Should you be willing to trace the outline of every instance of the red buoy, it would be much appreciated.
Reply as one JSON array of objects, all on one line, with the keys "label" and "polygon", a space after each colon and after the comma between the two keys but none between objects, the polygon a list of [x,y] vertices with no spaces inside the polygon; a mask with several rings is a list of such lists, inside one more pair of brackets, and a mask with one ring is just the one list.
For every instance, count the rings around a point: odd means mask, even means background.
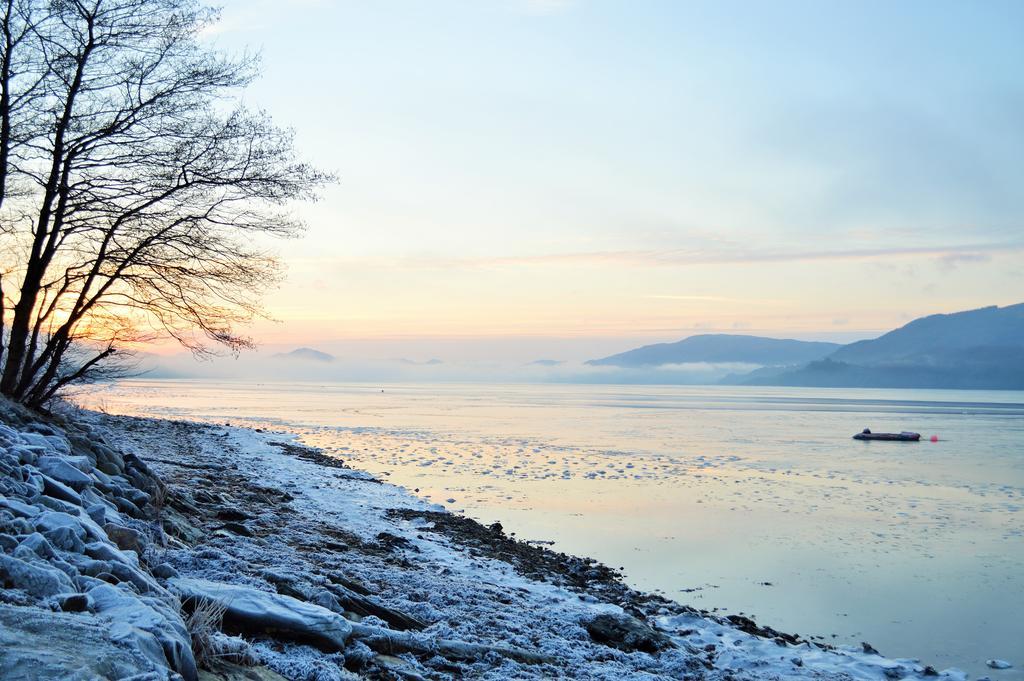
[{"label": "red buoy", "polygon": [[931,442],[935,443],[939,441],[939,439],[937,435],[932,435],[930,439]]}]

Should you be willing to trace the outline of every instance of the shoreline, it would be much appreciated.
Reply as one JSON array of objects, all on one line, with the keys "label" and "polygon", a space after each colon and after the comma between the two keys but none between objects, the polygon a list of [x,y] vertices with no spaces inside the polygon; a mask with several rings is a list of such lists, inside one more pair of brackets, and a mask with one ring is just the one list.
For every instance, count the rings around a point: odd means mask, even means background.
[{"label": "shoreline", "polygon": [[245,652],[230,655],[235,661],[255,662],[288,678],[420,678],[575,678],[816,679],[967,678],[957,670],[937,672],[914,661],[885,659],[871,651],[834,648],[758,626],[743,616],[718,616],[629,588],[614,571],[590,559],[571,556],[509,538],[501,530],[449,512],[315,450],[295,443],[295,436],[199,423],[83,412],[78,417],[115,441],[128,459],[143,462],[166,488],[166,500],[157,510],[158,532],[141,551],[140,569],[149,567],[163,590],[181,597],[197,589],[215,595],[209,584],[248,590],[246,596],[286,598],[357,631],[329,652],[294,633],[277,639],[230,609],[214,639],[229,638]]}]

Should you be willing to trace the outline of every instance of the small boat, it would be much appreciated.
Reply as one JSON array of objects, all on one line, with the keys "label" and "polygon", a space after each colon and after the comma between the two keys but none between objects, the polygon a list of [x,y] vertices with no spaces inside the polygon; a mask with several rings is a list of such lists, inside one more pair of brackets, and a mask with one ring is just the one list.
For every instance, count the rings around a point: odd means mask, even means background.
[{"label": "small boat", "polygon": [[853,439],[861,440],[894,441],[919,441],[921,437],[919,433],[905,431],[898,433],[872,433],[870,429],[865,429],[860,433],[854,435]]}]

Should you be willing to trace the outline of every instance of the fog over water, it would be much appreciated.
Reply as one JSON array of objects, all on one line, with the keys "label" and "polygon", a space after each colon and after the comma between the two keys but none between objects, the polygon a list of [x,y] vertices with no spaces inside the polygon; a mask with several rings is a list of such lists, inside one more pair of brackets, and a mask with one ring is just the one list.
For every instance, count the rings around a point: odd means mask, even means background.
[{"label": "fog over water", "polygon": [[[674,386],[246,383],[205,380],[135,380],[91,389],[79,400],[111,412],[207,420],[288,430],[360,467],[487,523],[498,521],[522,539],[554,541],[555,549],[593,556],[624,571],[632,584],[702,608],[755,615],[759,622],[779,629],[855,645],[867,640],[887,656],[917,658],[940,669],[951,666],[1001,679],[1023,680],[1024,582],[1024,392],[758,388]],[[866,426],[878,431],[915,430],[936,443],[861,443],[849,437]],[[983,663],[991,657],[1015,661],[1016,669],[992,673]]]}]

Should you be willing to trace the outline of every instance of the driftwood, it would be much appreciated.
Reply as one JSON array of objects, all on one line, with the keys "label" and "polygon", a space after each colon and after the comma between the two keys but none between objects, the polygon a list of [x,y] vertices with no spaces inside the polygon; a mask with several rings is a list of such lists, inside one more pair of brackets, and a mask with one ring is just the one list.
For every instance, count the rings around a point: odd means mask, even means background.
[{"label": "driftwood", "polygon": [[400,630],[420,630],[425,628],[429,625],[414,616],[384,605],[369,596],[362,595],[341,584],[331,583],[326,586],[342,607],[362,616],[375,616],[385,621],[391,626]]},{"label": "driftwood", "polygon": [[400,632],[353,622],[351,636],[358,639],[377,652],[387,655],[406,653],[429,655],[436,654],[449,659],[464,660],[477,660],[491,653],[527,664],[542,664],[553,663],[557,660],[550,656],[510,646],[478,644],[444,639],[424,639],[408,632]]}]

